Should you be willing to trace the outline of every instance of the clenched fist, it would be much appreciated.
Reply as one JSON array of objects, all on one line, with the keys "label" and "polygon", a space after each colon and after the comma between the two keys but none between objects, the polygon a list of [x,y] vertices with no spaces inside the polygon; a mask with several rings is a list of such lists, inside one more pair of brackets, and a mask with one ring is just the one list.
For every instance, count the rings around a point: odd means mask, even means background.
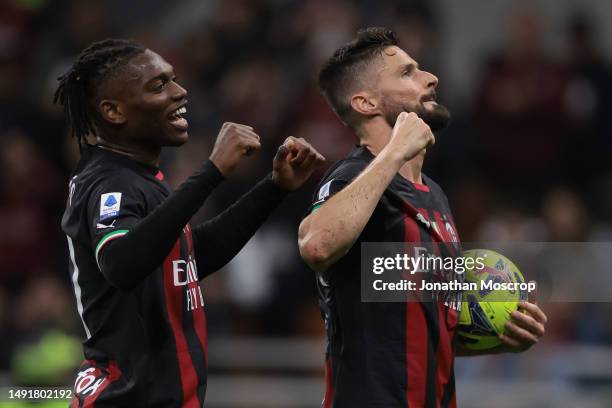
[{"label": "clenched fist", "polygon": [[314,170],[325,162],[325,158],[320,154],[307,142],[302,138],[296,138],[289,136],[279,148],[273,160],[273,165],[272,180],[283,189],[288,190],[295,190],[303,185],[307,179],[311,176]]},{"label": "clenched fist", "polygon": [[392,132],[391,138],[386,148],[400,155],[402,160],[407,161],[411,159],[428,146],[435,143],[435,138],[429,126],[415,113],[409,113],[403,112],[399,114]]},{"label": "clenched fist", "polygon": [[223,125],[216,139],[210,159],[226,178],[235,168],[243,156],[248,155],[261,148],[259,136],[254,131],[252,127],[245,125],[229,122],[223,123]]}]

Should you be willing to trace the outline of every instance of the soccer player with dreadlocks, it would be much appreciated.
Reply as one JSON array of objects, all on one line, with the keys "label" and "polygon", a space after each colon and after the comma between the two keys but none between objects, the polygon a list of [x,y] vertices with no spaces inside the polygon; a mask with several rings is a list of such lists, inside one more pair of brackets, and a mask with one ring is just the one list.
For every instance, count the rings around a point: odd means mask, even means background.
[{"label": "soccer player with dreadlocks", "polygon": [[104,406],[203,407],[206,389],[207,337],[203,293],[198,282],[224,265],[234,257],[288,192],[301,187],[324,158],[302,139],[287,138],[274,157],[272,172],[235,203],[219,215],[199,225],[190,226],[189,221],[210,194],[233,170],[244,156],[260,148],[260,138],[250,126],[233,123],[223,124],[210,156],[196,172],[175,191],[171,191],[158,167],[162,146],[180,146],[188,140],[186,113],[187,93],[175,80],[172,66],[156,53],[132,41],[110,39],[92,44],[80,54],[68,72],[62,76],[54,100],[62,104],[81,151],[81,158],[70,180],[68,201],[61,225],[67,236],[76,304],[87,336],[83,344],[85,357],[75,381],[73,407]]}]

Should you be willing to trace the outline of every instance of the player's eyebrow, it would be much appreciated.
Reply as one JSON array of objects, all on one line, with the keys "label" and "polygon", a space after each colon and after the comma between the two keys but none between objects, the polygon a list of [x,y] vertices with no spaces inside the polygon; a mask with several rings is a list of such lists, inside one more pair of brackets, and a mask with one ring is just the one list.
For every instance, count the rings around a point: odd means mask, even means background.
[{"label": "player's eyebrow", "polygon": [[172,68],[169,69],[169,70],[162,72],[156,76],[148,80],[146,84],[150,84],[156,81],[157,80],[161,80],[174,78],[174,72]]}]

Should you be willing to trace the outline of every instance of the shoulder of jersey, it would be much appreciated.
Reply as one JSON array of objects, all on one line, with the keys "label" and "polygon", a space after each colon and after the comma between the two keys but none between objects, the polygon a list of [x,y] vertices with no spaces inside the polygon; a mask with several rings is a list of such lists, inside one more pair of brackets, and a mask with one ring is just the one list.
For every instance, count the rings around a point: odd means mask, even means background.
[{"label": "shoulder of jersey", "polygon": [[429,177],[424,174],[422,176],[426,185],[429,186],[430,190],[435,193],[444,196],[446,199],[446,195],[443,190],[438,183],[437,183]]},{"label": "shoulder of jersey", "polygon": [[369,162],[363,158],[357,157],[350,157],[341,160],[329,169],[324,179],[339,178],[337,177],[347,178],[347,177],[351,178],[355,177],[368,166]]}]

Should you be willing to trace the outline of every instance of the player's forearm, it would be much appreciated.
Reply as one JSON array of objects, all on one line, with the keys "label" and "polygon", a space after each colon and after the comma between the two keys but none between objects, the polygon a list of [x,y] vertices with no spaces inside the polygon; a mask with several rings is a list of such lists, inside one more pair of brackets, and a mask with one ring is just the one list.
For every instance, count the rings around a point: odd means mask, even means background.
[{"label": "player's forearm", "polygon": [[257,184],[236,202],[216,217],[193,228],[193,237],[198,273],[200,279],[216,271],[233,259],[289,192],[276,185],[269,176]]},{"label": "player's forearm", "polygon": [[385,149],[373,160],[367,168],[346,187],[335,195],[317,210],[309,215],[300,225],[298,241],[301,255],[304,259],[314,270],[321,271],[326,269],[346,254],[360,235],[371,216],[386,188],[404,163],[389,151]]},{"label": "player's forearm", "polygon": [[172,248],[184,227],[214,189],[223,179],[222,175],[212,162],[208,161],[198,172],[193,175],[152,212],[144,218],[123,237],[108,243],[99,254],[98,262],[102,272],[113,286],[126,290],[133,288],[161,264]]}]

